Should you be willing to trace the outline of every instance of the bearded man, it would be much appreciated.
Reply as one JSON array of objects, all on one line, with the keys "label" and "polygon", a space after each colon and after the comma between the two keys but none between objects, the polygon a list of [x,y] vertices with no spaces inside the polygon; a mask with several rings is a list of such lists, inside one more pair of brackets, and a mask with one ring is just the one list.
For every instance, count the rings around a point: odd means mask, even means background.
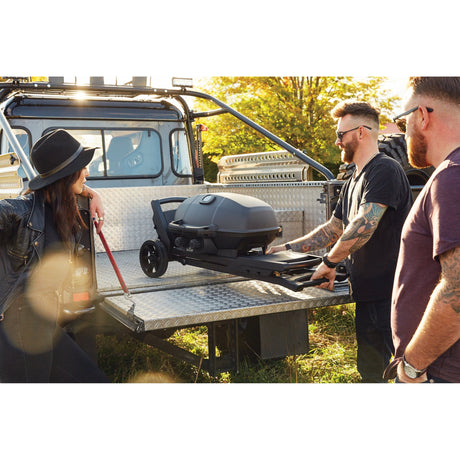
[{"label": "bearded man", "polygon": [[310,279],[326,278],[330,281],[320,286],[332,289],[336,274],[335,268],[339,262],[345,260],[349,276],[351,293],[356,304],[355,320],[357,343],[357,367],[363,382],[379,383],[384,382],[382,375],[394,352],[390,323],[391,296],[402,226],[412,203],[412,196],[409,183],[400,164],[388,156],[378,151],[379,111],[366,102],[345,101],[336,106],[331,115],[338,120],[336,145],[342,149],[342,162],[355,164],[356,168],[354,174],[343,186],[331,219],[308,234],[286,244],[272,247],[266,253],[271,253],[289,249],[300,252],[308,252],[334,245]]},{"label": "bearded man", "polygon": [[396,377],[398,382],[460,382],[460,173],[460,77],[410,77],[408,84],[403,113],[394,119],[406,136],[409,161],[415,168],[434,166],[436,169],[418,196],[403,228],[402,236],[393,292],[391,317],[395,350],[395,359],[384,373],[386,378]]}]

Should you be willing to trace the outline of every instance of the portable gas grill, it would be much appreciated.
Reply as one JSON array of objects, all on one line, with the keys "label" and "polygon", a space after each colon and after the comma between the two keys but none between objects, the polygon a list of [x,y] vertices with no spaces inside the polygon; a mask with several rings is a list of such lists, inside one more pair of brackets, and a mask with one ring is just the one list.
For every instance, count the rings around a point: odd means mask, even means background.
[{"label": "portable gas grill", "polygon": [[[281,231],[272,207],[263,201],[254,197],[232,193],[211,193],[197,195],[189,198],[173,197],[152,201],[153,221],[159,239],[145,241],[140,248],[139,259],[142,270],[149,277],[160,277],[166,272],[169,261],[178,261],[185,265],[190,265],[281,285],[294,291],[324,283],[327,279],[310,280],[315,268],[322,260],[320,256],[285,251],[266,255],[265,250]],[[341,282],[347,278],[344,268],[338,266],[336,279]],[[163,211],[162,206],[171,203],[180,203],[176,209]]]}]

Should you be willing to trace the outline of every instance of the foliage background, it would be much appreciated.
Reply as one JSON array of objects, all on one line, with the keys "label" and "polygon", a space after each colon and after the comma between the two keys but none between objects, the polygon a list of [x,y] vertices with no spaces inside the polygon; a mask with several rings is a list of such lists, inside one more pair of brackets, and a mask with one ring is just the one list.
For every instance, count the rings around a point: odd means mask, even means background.
[{"label": "foliage background", "polygon": [[[198,80],[195,85],[196,89],[213,95],[301,151],[305,151],[310,157],[337,173],[340,162],[340,150],[335,145],[336,120],[331,117],[330,112],[335,105],[343,100],[353,99],[366,101],[381,109],[381,124],[388,122],[394,106],[400,99],[384,87],[387,77],[370,77],[363,79],[348,77],[295,76],[287,77],[282,76],[256,77],[242,76],[240,77],[216,77]],[[214,165],[221,156],[279,150],[278,146],[263,138],[246,125],[230,115],[219,116],[202,120],[209,130],[202,133],[204,159],[207,172],[206,180],[214,182],[217,169]],[[197,110],[209,110],[217,108],[208,101],[200,101],[197,105]]]}]

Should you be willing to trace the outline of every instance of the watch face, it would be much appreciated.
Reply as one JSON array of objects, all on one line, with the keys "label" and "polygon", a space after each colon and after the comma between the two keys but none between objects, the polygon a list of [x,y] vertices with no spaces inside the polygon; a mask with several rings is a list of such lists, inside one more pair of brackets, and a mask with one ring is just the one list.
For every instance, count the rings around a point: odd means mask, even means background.
[{"label": "watch face", "polygon": [[418,375],[418,373],[410,366],[405,363],[404,366],[404,371],[406,375],[410,378],[416,378]]},{"label": "watch face", "polygon": [[413,379],[417,378],[423,374],[424,372],[425,371],[420,371],[416,369],[404,360],[403,363],[403,368],[405,373],[408,377]]}]

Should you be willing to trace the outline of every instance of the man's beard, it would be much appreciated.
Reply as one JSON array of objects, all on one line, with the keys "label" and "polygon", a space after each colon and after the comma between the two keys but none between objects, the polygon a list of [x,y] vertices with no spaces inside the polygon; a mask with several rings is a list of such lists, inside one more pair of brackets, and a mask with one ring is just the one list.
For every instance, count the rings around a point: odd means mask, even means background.
[{"label": "man's beard", "polygon": [[409,163],[416,168],[424,168],[430,166],[426,159],[427,149],[427,145],[426,140],[422,133],[416,128],[416,130],[412,136],[408,139],[407,144],[407,150]]},{"label": "man's beard", "polygon": [[354,156],[356,149],[358,145],[358,140],[354,138],[348,143],[343,145],[342,156],[342,161],[346,164],[351,164],[353,161]]}]

